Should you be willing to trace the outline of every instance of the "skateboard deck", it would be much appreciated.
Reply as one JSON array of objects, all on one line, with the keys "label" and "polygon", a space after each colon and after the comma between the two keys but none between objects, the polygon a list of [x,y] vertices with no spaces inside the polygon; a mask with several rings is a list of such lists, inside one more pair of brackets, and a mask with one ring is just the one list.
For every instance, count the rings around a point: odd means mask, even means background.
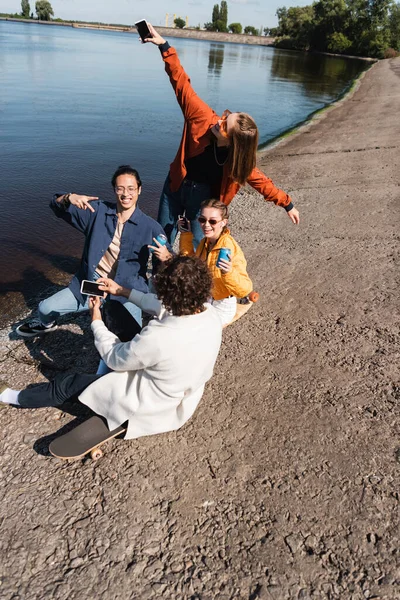
[{"label": "skateboard deck", "polygon": [[235,316],[234,317],[231,322],[229,322],[226,326],[230,325],[245,315],[255,302],[257,302],[259,298],[259,293],[252,291],[247,298],[248,298],[248,302],[244,304],[237,303],[236,312]]},{"label": "skateboard deck", "polygon": [[92,459],[97,460],[104,454],[99,446],[125,432],[126,428],[122,426],[110,431],[103,419],[97,416],[93,416],[76,427],[67,433],[52,441],[49,446],[49,450],[52,455],[61,459],[79,459],[90,453]]}]

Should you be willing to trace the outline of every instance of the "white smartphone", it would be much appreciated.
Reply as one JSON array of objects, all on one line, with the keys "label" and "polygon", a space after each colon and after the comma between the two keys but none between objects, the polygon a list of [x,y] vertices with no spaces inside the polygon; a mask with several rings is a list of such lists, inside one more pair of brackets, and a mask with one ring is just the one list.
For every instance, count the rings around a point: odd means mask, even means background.
[{"label": "white smartphone", "polygon": [[135,25],[140,36],[143,42],[146,40],[144,39],[153,37],[148,27],[146,20],[141,20],[137,22],[135,22]]},{"label": "white smartphone", "polygon": [[99,284],[93,281],[83,280],[82,281],[80,290],[82,294],[94,296],[104,297],[105,296],[105,292],[104,291],[99,289]]}]

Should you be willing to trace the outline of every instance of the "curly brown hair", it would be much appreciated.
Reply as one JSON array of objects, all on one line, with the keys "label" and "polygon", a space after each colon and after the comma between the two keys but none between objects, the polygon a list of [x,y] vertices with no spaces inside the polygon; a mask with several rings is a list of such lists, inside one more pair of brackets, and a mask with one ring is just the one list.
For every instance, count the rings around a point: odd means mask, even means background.
[{"label": "curly brown hair", "polygon": [[178,255],[161,264],[153,280],[157,295],[167,310],[175,316],[191,315],[203,310],[203,305],[211,296],[212,279],[206,264],[198,258],[194,257]]}]

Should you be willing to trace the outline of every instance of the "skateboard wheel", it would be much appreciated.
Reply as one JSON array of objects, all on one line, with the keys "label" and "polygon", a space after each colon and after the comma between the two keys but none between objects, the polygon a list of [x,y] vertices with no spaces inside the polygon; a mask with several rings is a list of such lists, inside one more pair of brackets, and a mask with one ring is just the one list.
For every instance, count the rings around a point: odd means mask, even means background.
[{"label": "skateboard wheel", "polygon": [[259,293],[252,291],[249,295],[248,297],[250,301],[254,303],[258,301],[259,299]]},{"label": "skateboard wheel", "polygon": [[94,460],[96,460],[100,459],[103,455],[103,453],[101,449],[100,448],[96,448],[92,450],[90,454],[91,454],[91,458]]}]

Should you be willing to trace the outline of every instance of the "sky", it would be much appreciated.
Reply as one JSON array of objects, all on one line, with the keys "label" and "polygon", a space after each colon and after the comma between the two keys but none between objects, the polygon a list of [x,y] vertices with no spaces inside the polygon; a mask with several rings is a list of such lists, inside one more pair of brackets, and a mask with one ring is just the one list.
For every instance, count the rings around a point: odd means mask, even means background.
[{"label": "sky", "polygon": [[[212,9],[217,0],[71,0],[50,0],[56,18],[62,18],[70,20],[99,21],[105,23],[118,23],[130,25],[139,20],[146,19],[154,25],[165,25],[166,13],[169,13],[169,23],[171,27],[174,14],[183,18],[189,17],[189,26],[203,26],[205,22],[211,21]],[[278,7],[303,6],[312,3],[312,0],[268,0],[228,0],[228,23],[239,22],[242,26],[251,25],[257,28],[264,27],[272,27],[277,25],[276,12]],[[21,0],[0,0],[0,12],[13,13],[21,11]],[[34,11],[35,0],[30,0],[31,11]]]}]

